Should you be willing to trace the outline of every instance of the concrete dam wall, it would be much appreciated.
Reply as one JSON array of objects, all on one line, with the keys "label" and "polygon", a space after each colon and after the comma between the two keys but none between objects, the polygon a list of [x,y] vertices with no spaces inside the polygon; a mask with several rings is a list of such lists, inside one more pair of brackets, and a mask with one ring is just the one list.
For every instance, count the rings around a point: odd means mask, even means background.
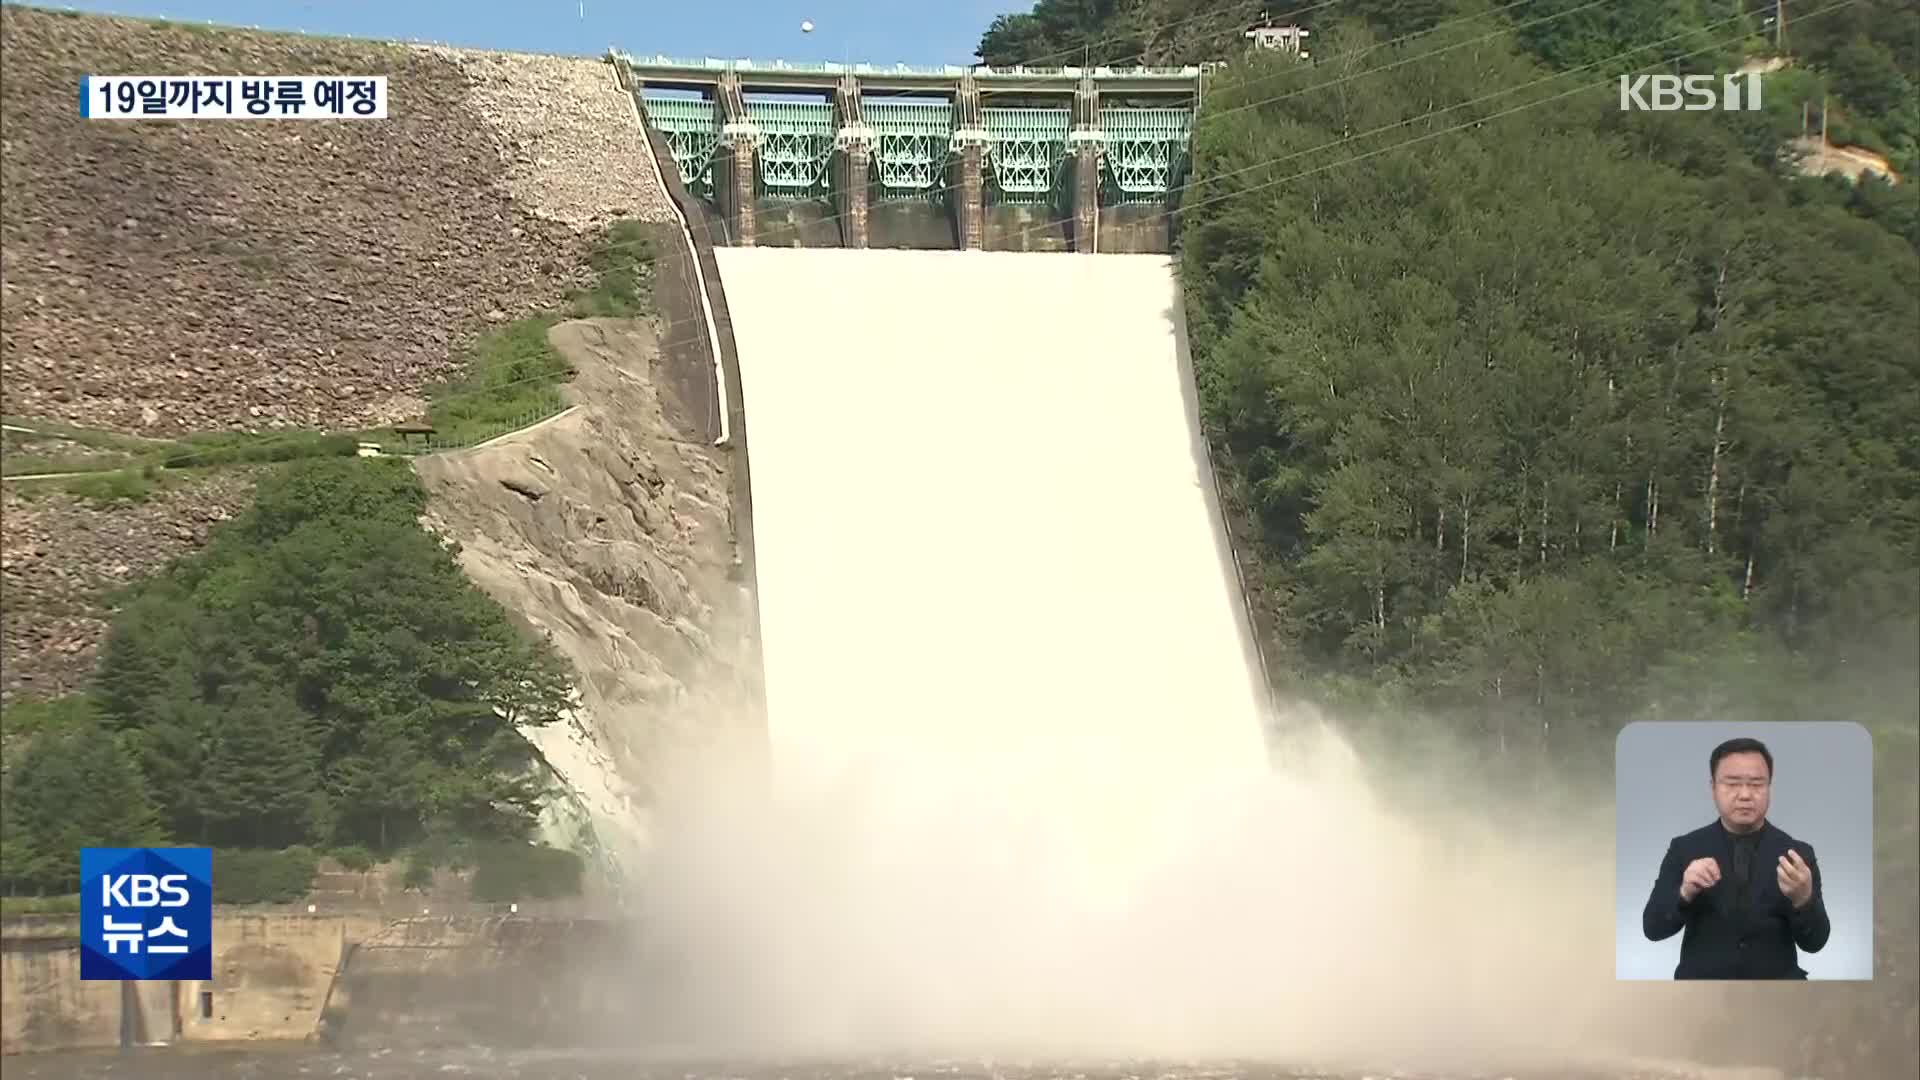
[{"label": "concrete dam wall", "polygon": [[[949,206],[924,201],[876,201],[867,211],[867,248],[878,249],[961,250],[958,221]],[[830,200],[763,200],[756,207],[755,247],[827,249],[848,247],[843,218]],[[982,248],[990,252],[1067,252],[1077,250],[1070,213],[1048,206],[999,205],[983,209]],[[1098,252],[1104,254],[1164,254],[1172,250],[1172,213],[1158,204],[1104,207],[1099,210]],[[722,221],[714,242],[725,245],[733,242]]]}]

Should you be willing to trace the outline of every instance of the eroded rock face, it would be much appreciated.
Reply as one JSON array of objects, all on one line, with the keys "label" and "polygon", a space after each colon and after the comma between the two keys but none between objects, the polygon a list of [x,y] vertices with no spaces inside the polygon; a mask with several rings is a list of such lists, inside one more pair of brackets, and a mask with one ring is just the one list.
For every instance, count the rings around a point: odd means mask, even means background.
[{"label": "eroded rock face", "polygon": [[729,510],[730,464],[724,452],[688,435],[670,418],[703,411],[673,399],[652,323],[588,319],[555,326],[550,339],[578,371],[568,391],[576,406],[559,419],[487,447],[419,460],[417,467],[431,497],[426,527],[460,544],[462,566],[483,589],[551,640],[575,664],[580,705],[570,727],[530,731],[529,735],[591,814],[601,843],[629,867],[646,845],[645,820],[663,757],[675,747],[746,722],[742,695],[748,595],[734,580],[735,540]]}]

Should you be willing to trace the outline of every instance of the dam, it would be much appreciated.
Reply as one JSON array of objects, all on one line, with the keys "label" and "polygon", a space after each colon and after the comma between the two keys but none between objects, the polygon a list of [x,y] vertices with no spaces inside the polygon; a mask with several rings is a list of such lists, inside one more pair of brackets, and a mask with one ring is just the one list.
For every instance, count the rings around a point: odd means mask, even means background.
[{"label": "dam", "polygon": [[991,68],[639,58],[611,49],[606,59],[664,145],[661,157],[691,194],[714,206],[714,242],[737,246],[816,247],[1166,253],[1172,249],[1174,211],[1189,163],[1189,142],[1204,86],[1201,67]]},{"label": "dam", "polygon": [[[951,206],[960,244],[847,243],[845,235],[741,233],[740,208],[685,171],[708,159],[678,153],[640,85],[623,77],[702,265],[726,376],[713,381],[736,456],[735,514],[755,600],[764,729],[731,752],[676,762],[658,814],[642,916],[650,1040],[725,1059],[1178,1060],[1533,1062],[1562,1077],[1644,1027],[1644,1010],[1605,990],[1607,943],[1564,934],[1568,919],[1604,920],[1602,895],[1578,851],[1390,806],[1346,744],[1297,710],[1278,717],[1200,427],[1175,257],[1074,243],[1048,250],[965,242],[966,205]],[[1525,878],[1530,907],[1512,911],[1502,880]],[[1178,195],[1171,187],[1148,210],[1162,226]],[[1577,1003],[1560,992],[1571,978],[1597,988]],[[754,212],[783,204],[762,190]]]},{"label": "dam", "polygon": [[[1266,685],[1199,426],[1173,259],[1159,255],[718,247],[712,251],[736,349],[747,456],[765,713],[765,774],[716,774],[738,762],[690,764],[687,800],[664,815],[645,920],[653,937],[690,946],[688,965],[653,974],[672,989],[682,1028],[735,1052],[859,1054],[898,1038],[918,1048],[1068,1050],[1118,1013],[1080,985],[1093,957],[1143,929],[1141,903],[1164,903],[1194,855],[1258,794],[1268,774]],[[1036,1018],[1078,1008],[1086,1015],[1051,1025]]]},{"label": "dam", "polygon": [[[143,1055],[137,1073],[154,1077],[507,1075],[537,1077],[941,1077],[1007,1080],[1375,1076],[1555,1078],[1704,1075],[1617,1067],[1618,1047],[1688,1046],[1688,1023],[1729,1014],[1716,998],[1615,994],[1606,942],[1569,929],[1605,923],[1609,892],[1585,826],[1449,829],[1471,785],[1419,816],[1388,809],[1373,778],[1299,706],[1274,707],[1195,406],[1171,224],[1202,81],[1195,71],[982,71],[644,61],[618,54],[610,67],[576,59],[567,93],[501,91],[518,102],[591,101],[643,155],[606,172],[621,190],[573,209],[612,213],[669,188],[676,209],[645,219],[659,246],[660,322],[583,319],[554,328],[576,370],[569,413],[481,448],[417,460],[475,581],[600,667],[588,671],[577,756],[561,762],[575,784],[658,770],[659,803],[610,786],[587,809],[652,844],[639,904],[613,917],[411,915],[223,913],[235,974],[209,992],[64,998],[66,947],[37,942],[12,954],[44,1008],[8,1015],[87,1019],[89,1031],[40,1042],[103,1045],[127,1036],[128,1001],[190,1044]],[[700,610],[752,596],[753,745],[661,760],[671,721],[698,726],[729,687],[674,662],[713,627]],[[126,1074],[125,1056],[9,1058],[9,1075],[65,1080]],[[663,543],[679,533],[712,542],[711,563]],[[529,149],[520,165],[550,166],[565,156]]]}]

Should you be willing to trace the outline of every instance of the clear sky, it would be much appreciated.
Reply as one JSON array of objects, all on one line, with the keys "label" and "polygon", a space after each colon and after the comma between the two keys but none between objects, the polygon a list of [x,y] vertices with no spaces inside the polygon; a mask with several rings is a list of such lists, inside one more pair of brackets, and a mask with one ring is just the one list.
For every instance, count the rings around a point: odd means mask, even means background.
[{"label": "clear sky", "polygon": [[[1032,10],[1030,0],[596,0],[37,0],[34,6],[400,40],[419,39],[456,45],[549,53],[602,54],[610,45],[638,55],[922,64],[971,64],[981,34],[997,13]],[[800,31],[803,19],[815,24],[811,35]]]}]

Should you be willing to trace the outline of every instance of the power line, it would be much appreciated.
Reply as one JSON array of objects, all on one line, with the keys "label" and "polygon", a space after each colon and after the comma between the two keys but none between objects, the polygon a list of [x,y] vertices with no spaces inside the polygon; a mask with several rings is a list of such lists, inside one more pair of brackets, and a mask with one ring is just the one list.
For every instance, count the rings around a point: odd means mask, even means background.
[{"label": "power line", "polygon": [[[1388,152],[1467,129],[1584,92],[1614,85],[1612,79],[1585,83],[1565,91],[1396,142],[1322,165],[1194,201],[1184,201],[1179,208],[1161,210],[1142,217],[1142,221],[1151,221],[1262,190],[1365,160]],[[1524,83],[1363,131],[1346,138],[1265,159],[1202,179],[1201,183],[1215,182],[1234,176],[1241,176],[1314,153],[1344,146],[1354,141],[1401,128],[1588,69],[1610,65],[1648,49],[1692,36],[1698,30],[1688,30]],[[1682,59],[1737,44],[1747,36],[1743,33],[1703,45],[1666,59]],[[701,334],[682,338],[663,337],[659,344],[662,349],[703,340],[705,326],[700,324]],[[1798,16],[1804,19],[1853,5],[1857,0],[1839,0]],[[1014,231],[1011,236],[1022,237],[1055,229],[1058,224],[1049,222]],[[1744,15],[1713,21],[1700,30],[1744,19]],[[672,327],[679,323],[699,320],[667,320],[662,326]],[[1282,100],[1295,95],[1290,92],[1261,102]],[[845,215],[831,215],[821,221],[836,221]]]},{"label": "power line", "polygon": [[[1546,97],[1525,102],[1484,116],[1454,124],[1324,164],[1182,204],[1178,209],[1165,209],[1146,216],[1144,220],[1151,221],[1268,189],[1288,182],[1357,163],[1389,152],[1451,134],[1584,92],[1612,85],[1612,79],[1585,83]],[[1612,64],[1650,48],[1669,43],[1694,34],[1697,30],[1689,30],[1654,42],[1644,43],[1607,57],[1521,84],[1373,128],[1350,137],[1261,160],[1236,169],[1202,178],[1198,183],[1212,183],[1261,170],[1320,151],[1333,149],[1353,141],[1411,125],[1466,107],[1533,87],[1584,70]],[[661,333],[654,345],[662,351],[684,345],[708,341],[704,321],[697,319],[653,319]],[[501,383],[473,387],[472,392],[483,394],[536,382],[563,382],[567,373],[547,373]],[[1745,33],[1695,48],[1670,59],[1679,59],[1717,50],[1744,40]],[[1829,4],[1797,15],[1801,20],[1853,5],[1858,0],[1837,0]],[[1016,231],[1012,236],[1021,237],[1056,228],[1055,223],[1045,223]],[[694,324],[700,332],[686,337],[671,337],[669,332],[688,322]],[[1259,105],[1284,100],[1321,85],[1309,87],[1250,104]],[[1744,14],[1706,24],[1709,28],[1744,19]],[[216,452],[208,451],[187,456],[193,458]],[[844,215],[835,215],[824,220],[835,220]],[[708,342],[709,347],[717,347],[717,343]],[[1236,106],[1237,111],[1250,106]]]},{"label": "power line", "polygon": [[[1528,82],[1502,88],[1481,96],[1433,110],[1351,136],[1350,139],[1358,139],[1415,123],[1559,79],[1567,75],[1594,68],[1608,66],[1642,51],[1692,36],[1695,31],[1687,30],[1658,41],[1641,44],[1632,49],[1539,77]],[[1345,140],[1336,140],[1227,172],[1210,174],[1189,185],[1189,190],[1323,149],[1339,145]],[[1295,96],[1307,89],[1319,89],[1318,85],[1224,110],[1219,115],[1226,115],[1269,104]],[[1744,39],[1743,35],[1680,54],[1681,58],[1703,52],[1709,52]],[[1480,39],[1469,39],[1464,42],[1400,61],[1376,70],[1385,71],[1414,59],[1437,55],[1461,44],[1467,44]],[[1702,30],[1730,22],[1741,21],[1745,16],[1734,16],[1701,26]],[[1482,123],[1493,116],[1469,123]],[[1856,0],[1844,0],[1850,4]]]},{"label": "power line", "polygon": [[[1615,80],[1611,79],[1585,83],[1565,91],[1441,129],[1358,154],[1351,157],[1207,198],[1181,207],[1181,211],[1212,204],[1370,158],[1384,153],[1462,130],[1584,92],[1616,85]],[[1716,50],[1745,40],[1747,35],[1742,34],[1677,55],[1682,58]],[[1833,3],[1798,16],[1803,19],[1851,5],[1859,0],[1837,0]],[[1242,173],[1299,155],[1284,155],[1237,171]],[[1409,120],[1371,130],[1355,138],[1406,125]],[[1595,63],[1604,63],[1630,55],[1646,47],[1642,46]],[[1459,107],[1453,106],[1411,119],[1417,120]]]},{"label": "power line", "polygon": [[[1509,86],[1464,102],[1456,102],[1450,106],[1445,106],[1406,117],[1397,121],[1362,131],[1346,138],[1341,138],[1299,150],[1295,150],[1289,154],[1281,154],[1245,165],[1224,173],[1214,173],[1208,177],[1204,177],[1193,184],[1188,184],[1188,190],[1192,190],[1201,184],[1216,183],[1258,171],[1262,169],[1268,169],[1285,161],[1297,160],[1324,150],[1333,150],[1342,146],[1347,146],[1352,142],[1398,129],[1433,119],[1441,115],[1479,104],[1529,88],[1560,79],[1569,75],[1597,67],[1604,67],[1639,54],[1648,48],[1656,48],[1662,44],[1669,44],[1681,38],[1691,37],[1696,31],[1686,31],[1654,42],[1648,42],[1603,58],[1585,63],[1564,71],[1558,71],[1516,86]],[[1149,215],[1142,215],[1141,221],[1152,221],[1169,217],[1175,213],[1181,213],[1205,206],[1212,206],[1218,202],[1260,190],[1306,177],[1334,169],[1371,158],[1408,146],[1446,135],[1452,135],[1491,121],[1526,110],[1568,98],[1585,91],[1616,85],[1612,78],[1604,81],[1594,81],[1594,83],[1584,83],[1568,90],[1527,102],[1486,115],[1437,129],[1412,138],[1405,138],[1384,146],[1370,150],[1336,161],[1330,161],[1325,165],[1279,177],[1233,190],[1198,200],[1186,200],[1177,208],[1161,209]],[[1678,55],[1656,63],[1646,63],[1641,67],[1652,67],[1658,63],[1664,63],[1668,60],[1681,60],[1709,52],[1714,52],[1732,44],[1737,44],[1748,36],[1742,34],[1735,37],[1721,38]],[[1828,12],[1835,12],[1841,8],[1854,5],[1857,0],[1837,0],[1832,4],[1808,12],[1804,12],[1798,16],[1804,19]],[[1045,233],[1057,227],[1056,223],[1041,223],[1041,225],[1030,225],[1011,234],[1017,238],[1037,233]],[[660,348],[668,348],[702,339],[705,334],[699,336],[687,336],[687,338],[661,338],[660,343]],[[1269,104],[1269,102],[1278,102],[1299,94],[1298,90],[1291,92],[1256,102],[1253,104]],[[1707,27],[1715,27],[1743,19],[1743,15],[1735,15],[1726,19],[1717,19],[1711,23],[1707,23]],[[836,221],[846,215],[829,215],[824,221]],[[673,326],[675,321],[669,321],[668,328]],[[1310,89],[1318,86],[1309,86]],[[691,321],[690,318],[683,321]]]},{"label": "power line", "polygon": [[[1352,80],[1385,71],[1428,55],[1435,55],[1455,48],[1500,36],[1512,28],[1504,27],[1484,35],[1402,60],[1389,65],[1318,83],[1235,107],[1235,111],[1281,102],[1309,91],[1343,84]],[[1358,55],[1365,55],[1388,46],[1399,44],[1437,32],[1441,29],[1499,12],[1533,0],[1511,0],[1503,7],[1445,20],[1425,30],[1411,32],[1371,46]],[[1608,0],[1589,0],[1573,8],[1567,9],[1523,25],[1536,25],[1572,15]],[[959,184],[938,184],[919,191],[915,197],[926,198],[959,190]],[[1247,80],[1241,86],[1255,85],[1295,72],[1284,70]],[[1210,113],[1196,116],[1188,133],[1214,121]],[[817,224],[837,223],[849,216],[844,213],[834,213],[815,220]],[[1017,92],[1022,87],[1011,87],[998,92]],[[1042,84],[1037,83],[1024,89],[1040,88]],[[1630,51],[1622,53],[1620,57],[1631,55]]]},{"label": "power line", "polygon": [[[1615,85],[1612,77],[1605,80],[1586,82],[1547,97],[1524,102],[1485,116],[1455,124],[1331,162],[1181,205],[1179,213],[1261,191],[1295,180],[1351,165],[1399,149],[1476,127],[1482,124],[1586,92]],[[1589,68],[1608,65],[1652,47],[1693,35],[1690,30],[1512,88],[1360,132],[1354,139],[1364,138],[1400,127]],[[1350,141],[1343,140],[1264,160],[1219,176],[1241,175]],[[1745,33],[1677,54],[1678,59],[1713,51],[1746,39]],[[1836,0],[1832,3],[1799,15],[1803,19],[1850,6],[1859,0]],[[662,338],[656,346],[661,349],[702,340],[705,328],[700,336],[676,339]],[[1017,237],[1052,227],[1039,225],[1014,233]],[[1146,219],[1165,218],[1177,211],[1164,209]],[[1737,17],[1706,24],[1713,27],[1742,17]]]},{"label": "power line", "polygon": [[[1078,42],[1060,49],[1022,59],[1016,66],[1041,66],[1042,61],[1070,58],[1091,49],[1095,45],[1130,39],[1134,36],[1131,32],[1110,31],[1098,36],[1084,36]],[[1223,11],[1217,10],[1196,13],[1158,28],[1161,34],[1198,22],[1221,22],[1221,33],[1230,24],[1243,31],[1250,18],[1237,7]],[[1296,12],[1296,16],[1336,4],[1342,0],[1322,0]],[[1118,58],[1124,60],[1144,60],[1146,52]],[[1257,11],[1261,6],[1258,2],[1244,5],[1248,11]]]},{"label": "power line", "polygon": [[[1305,87],[1283,94],[1209,113],[1196,119],[1195,127],[1204,122],[1210,123],[1248,109],[1277,103],[1310,91],[1341,85],[1352,80],[1377,74],[1470,45],[1484,42],[1518,30],[1569,16],[1615,0],[1589,0],[1581,4],[1531,21],[1501,27],[1482,35],[1466,39],[1428,51],[1411,54],[1388,64]],[[1425,35],[1458,22],[1464,22],[1472,16],[1444,22],[1426,31],[1415,32],[1371,47],[1356,55],[1363,56],[1385,46]],[[1284,70],[1236,84],[1235,90],[1293,73]],[[1533,0],[1514,0],[1503,7],[1490,10],[1487,14],[1494,14]]]},{"label": "power line", "polygon": [[[1575,7],[1512,26],[1504,26],[1489,33],[1403,58],[1383,66],[1324,81],[1222,110],[1196,115],[1193,130],[1228,115],[1285,101],[1312,91],[1329,88],[1472,44],[1494,39],[1513,29],[1538,25],[1575,14],[1609,0],[1589,0]],[[1429,35],[1451,26],[1502,12],[1535,0],[1512,0],[1498,7],[1445,20],[1431,27],[1378,42],[1357,54],[1363,55]],[[199,260],[210,265],[286,256],[281,252],[251,252],[208,256]],[[203,245],[185,245],[174,248],[131,253],[151,257],[165,257],[194,254]],[[1258,85],[1296,72],[1285,69],[1236,83],[1235,90]],[[1038,82],[1026,85],[1000,86],[994,92],[1017,92],[1047,88],[1056,84]],[[922,197],[958,191],[958,185],[945,184],[924,189]],[[1342,0],[1326,0],[1297,11],[1296,15],[1329,6]],[[1663,42],[1654,42],[1594,63],[1608,62]],[[1218,14],[1195,15],[1168,26],[1198,21]],[[834,214],[817,220],[821,224],[838,222],[847,215]],[[1709,28],[1745,15],[1706,24]],[[1686,35],[1677,35],[1663,40],[1670,41]],[[216,239],[208,244],[225,243]]]},{"label": "power line", "polygon": [[[1451,26],[1503,13],[1536,0],[1508,0],[1498,6],[1442,20],[1423,30],[1412,31],[1371,45],[1355,54],[1360,56],[1434,33]],[[1058,90],[1058,80],[1038,80],[1027,82],[997,80],[983,92],[1003,95]],[[1589,0],[1573,8],[1561,10],[1517,26],[1533,26],[1566,17],[1611,0]],[[1345,0],[1324,0],[1292,13],[1296,16],[1340,3]],[[1144,61],[1148,53],[1142,52],[1123,56],[1107,62],[1106,66],[1115,66],[1124,61]],[[1255,85],[1291,73],[1284,70],[1250,80],[1241,85]],[[1214,14],[1196,15],[1169,25],[1173,26],[1214,17]],[[1071,55],[1065,50],[1042,55],[1034,59],[1048,59]],[[1023,60],[1016,67],[1037,66],[1033,60]],[[1515,27],[1504,27],[1487,36],[1495,36]],[[1106,40],[1113,40],[1126,35],[1110,35]],[[1219,32],[1225,33],[1229,27],[1223,26]]]}]

